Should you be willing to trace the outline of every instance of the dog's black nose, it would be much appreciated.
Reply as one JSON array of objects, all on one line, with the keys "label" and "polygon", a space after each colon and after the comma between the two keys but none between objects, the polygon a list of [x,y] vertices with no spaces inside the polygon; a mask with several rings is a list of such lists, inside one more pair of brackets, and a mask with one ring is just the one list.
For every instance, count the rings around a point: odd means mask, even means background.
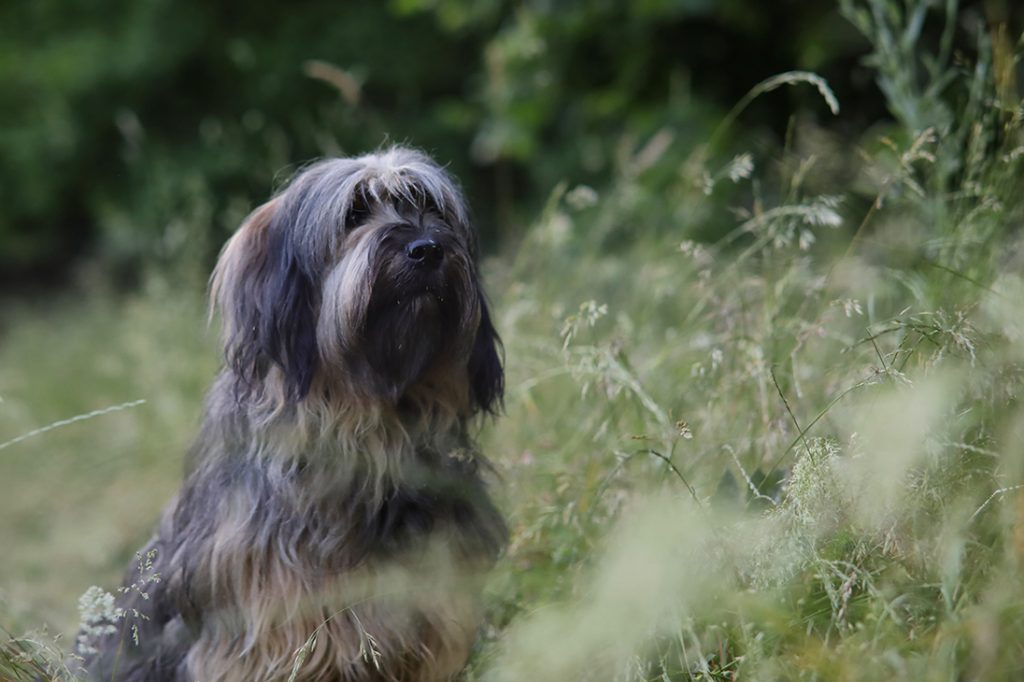
[{"label": "dog's black nose", "polygon": [[443,247],[435,241],[431,239],[419,239],[409,243],[406,247],[405,251],[408,258],[418,265],[429,267],[435,267],[439,265],[444,255]]}]

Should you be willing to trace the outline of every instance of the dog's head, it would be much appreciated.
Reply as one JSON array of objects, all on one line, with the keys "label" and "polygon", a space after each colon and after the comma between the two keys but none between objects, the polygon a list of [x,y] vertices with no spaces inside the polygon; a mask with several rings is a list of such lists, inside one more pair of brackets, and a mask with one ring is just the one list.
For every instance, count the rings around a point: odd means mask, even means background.
[{"label": "dog's head", "polygon": [[212,301],[222,312],[227,363],[245,391],[258,390],[271,375],[280,382],[285,401],[300,402],[313,390],[330,391],[333,384],[358,387],[365,396],[395,405],[408,391],[434,372],[465,379],[465,394],[471,411],[495,411],[502,397],[503,373],[498,351],[500,342],[492,324],[476,269],[476,239],[461,192],[450,176],[424,154],[401,147],[378,154],[322,161],[301,172],[278,195],[252,213],[223,250],[212,279]]}]

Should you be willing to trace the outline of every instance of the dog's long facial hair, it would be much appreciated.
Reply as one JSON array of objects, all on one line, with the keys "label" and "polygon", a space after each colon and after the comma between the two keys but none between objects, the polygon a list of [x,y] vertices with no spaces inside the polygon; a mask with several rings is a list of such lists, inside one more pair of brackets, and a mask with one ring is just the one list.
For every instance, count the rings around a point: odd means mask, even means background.
[{"label": "dog's long facial hair", "polygon": [[478,280],[475,240],[459,190],[444,171],[419,152],[396,148],[379,154],[321,162],[300,173],[288,187],[251,215],[224,249],[212,280],[212,300],[223,316],[226,365],[209,393],[202,430],[194,446],[185,483],[148,547],[159,583],[130,571],[118,606],[126,611],[115,632],[83,646],[89,673],[102,680],[285,680],[294,672],[299,680],[445,680],[457,674],[465,663],[479,623],[478,584],[506,541],[505,525],[486,493],[470,432],[474,417],[497,409],[504,384],[496,337]]}]

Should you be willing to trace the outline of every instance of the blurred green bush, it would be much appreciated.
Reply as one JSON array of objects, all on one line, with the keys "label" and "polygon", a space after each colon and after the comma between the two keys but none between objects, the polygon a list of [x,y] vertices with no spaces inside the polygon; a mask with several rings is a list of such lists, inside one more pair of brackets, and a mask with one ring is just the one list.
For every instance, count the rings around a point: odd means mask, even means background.
[{"label": "blurred green bush", "polygon": [[[390,140],[413,143],[447,161],[465,184],[488,240],[515,229],[517,215],[531,215],[559,179],[598,183],[611,175],[616,158],[659,130],[671,129],[685,150],[705,139],[713,122],[755,82],[791,67],[846,71],[865,47],[831,4],[805,0],[767,4],[749,0],[621,0],[513,3],[507,0],[394,0],[389,3],[342,3],[317,0],[289,3],[186,0],[38,0],[0,4],[0,282],[50,282],[87,254],[111,274],[133,275],[142,263],[200,254],[206,261],[246,212],[300,165],[319,155],[363,152]],[[798,93],[760,106],[749,118],[781,132]],[[881,111],[878,97],[851,97],[869,121]],[[868,78],[837,83],[841,97],[845,88],[873,88]]]}]

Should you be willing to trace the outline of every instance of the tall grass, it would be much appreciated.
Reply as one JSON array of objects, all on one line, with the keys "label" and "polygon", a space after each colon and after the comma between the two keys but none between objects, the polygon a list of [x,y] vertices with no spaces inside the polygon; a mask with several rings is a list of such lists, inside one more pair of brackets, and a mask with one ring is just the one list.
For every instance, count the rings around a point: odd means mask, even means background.
[{"label": "tall grass", "polygon": [[[849,165],[840,167],[812,142],[821,132],[798,126],[790,146],[778,158],[743,157],[716,165],[699,149],[665,196],[647,194],[642,167],[657,166],[642,149],[624,161],[619,179],[586,209],[558,193],[499,280],[512,376],[509,414],[488,436],[508,470],[515,537],[494,592],[496,634],[473,665],[478,679],[1014,679],[1024,673],[1021,515],[1024,505],[1017,394],[1020,386],[1019,263],[1021,104],[993,64],[989,34],[976,26],[977,62],[953,64],[949,44],[957,17],[953,2],[931,17],[949,26],[931,52],[920,35],[927,4],[846,3],[843,9],[874,45],[871,59],[897,122],[880,135],[841,147]],[[716,244],[689,241],[720,214],[702,214],[703,197],[732,182],[750,183],[747,202],[733,208],[737,228]]]},{"label": "tall grass", "polygon": [[[1012,85],[1016,59],[978,26],[974,61],[953,58],[956,3],[849,1],[842,8],[873,45],[871,60],[896,122],[858,141],[838,140],[808,124],[797,124],[785,150],[720,158],[714,146],[695,150],[664,187],[671,131],[635,148],[624,146],[615,180],[600,190],[561,184],[522,241],[485,266],[508,353],[508,413],[483,433],[484,446],[502,472],[501,500],[513,527],[512,543],[490,585],[488,624],[466,677],[473,680],[1018,679],[1024,672],[1024,455],[1024,419],[1017,402],[1024,375],[1020,238],[1024,108]],[[33,340],[54,329],[98,334],[92,314],[56,322],[22,312],[28,330],[7,338],[0,364],[20,379],[2,387],[5,430],[20,421],[11,416],[64,390],[77,413],[139,397],[175,404],[165,423],[146,415],[151,405],[116,416],[139,429],[100,476],[40,475],[28,458],[72,461],[110,437],[98,419],[17,445],[2,453],[0,476],[19,475],[49,524],[80,527],[82,508],[118,509],[91,499],[104,479],[137,466],[125,453],[171,431],[175,445],[191,431],[202,379],[213,362],[161,361],[185,325],[199,329],[199,307],[164,311],[162,295],[149,294],[129,304],[129,321],[113,328],[107,353],[116,359],[132,346],[140,356],[114,371],[125,389],[96,393],[62,384],[56,372],[17,369],[34,353]],[[13,553],[27,546],[39,564],[0,563],[27,595],[13,599],[19,624],[54,591],[66,600],[44,612],[58,628],[70,633],[74,596],[93,582],[111,582],[152,516],[98,539],[122,554],[84,571],[39,560],[56,540],[17,530],[0,544]],[[41,650],[12,642],[0,673],[55,660]],[[26,500],[0,502],[6,518],[27,524]],[[946,23],[933,49],[921,37],[925,19]],[[177,478],[162,463],[152,474],[161,490],[173,488]],[[718,242],[700,241],[728,221],[734,228]],[[771,96],[778,79],[753,87],[754,96]],[[743,198],[723,211],[715,195]],[[183,388],[168,380],[178,369],[189,376]],[[76,504],[54,504],[58,489]],[[205,359],[209,343],[188,346]],[[728,125],[744,125],[740,110]]]}]

